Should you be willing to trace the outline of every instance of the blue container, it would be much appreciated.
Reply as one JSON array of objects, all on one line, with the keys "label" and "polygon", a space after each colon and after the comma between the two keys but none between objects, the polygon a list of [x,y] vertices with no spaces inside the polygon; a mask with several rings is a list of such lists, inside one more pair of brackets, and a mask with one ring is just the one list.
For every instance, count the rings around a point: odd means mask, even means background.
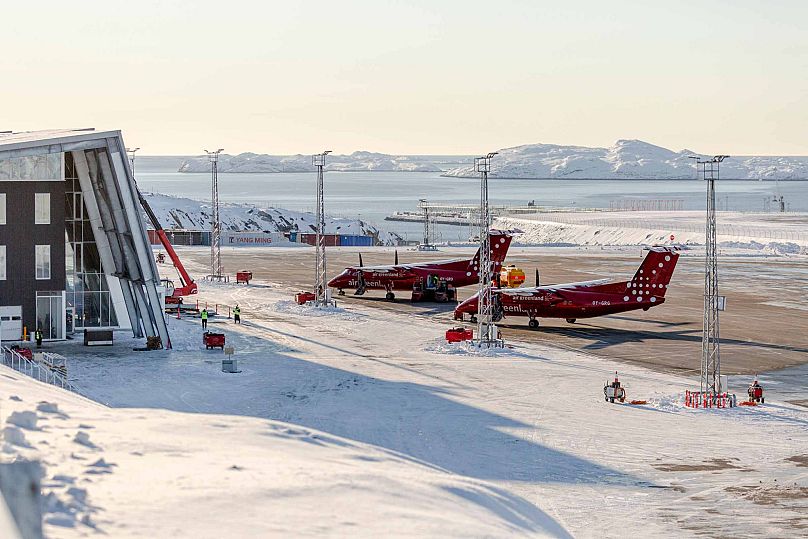
[{"label": "blue container", "polygon": [[373,239],[371,236],[355,235],[340,235],[340,246],[361,246],[361,247],[373,245]]},{"label": "blue container", "polygon": [[296,231],[292,231],[290,232],[289,241],[292,242],[297,242],[297,238],[298,232]]}]

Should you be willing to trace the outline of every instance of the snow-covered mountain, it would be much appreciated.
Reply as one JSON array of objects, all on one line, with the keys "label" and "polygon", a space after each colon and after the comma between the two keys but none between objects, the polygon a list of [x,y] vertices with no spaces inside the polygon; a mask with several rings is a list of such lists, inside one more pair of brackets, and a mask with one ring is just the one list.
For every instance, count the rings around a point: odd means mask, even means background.
[{"label": "snow-covered mountain", "polygon": [[[332,154],[327,157],[325,171],[369,171],[424,172],[439,172],[444,170],[426,158],[418,156],[398,156],[362,151],[356,151],[349,155],[338,155]],[[224,173],[272,173],[295,172],[312,172],[313,168],[311,155],[276,156],[265,154],[258,154],[246,152],[234,156],[222,154],[219,159],[218,171]],[[210,170],[209,160],[205,156],[184,160],[178,172],[206,172]]]},{"label": "snow-covered mountain", "polygon": [[[288,231],[311,232],[315,231],[316,217],[313,213],[298,212],[277,208],[262,208],[246,204],[222,203],[220,207],[220,217],[223,230],[236,231],[290,232]],[[211,208],[209,203],[184,198],[152,193],[143,193],[162,226],[166,229],[210,230],[211,226]],[[386,245],[395,245],[401,238],[395,234],[381,231],[368,223],[357,219],[327,217],[326,233],[373,236]],[[148,224],[148,220],[144,213],[144,219]]]},{"label": "snow-covered mountain", "polygon": [[[618,140],[613,146],[606,148],[544,144],[532,144],[502,149],[491,162],[491,176],[505,178],[532,178],[617,179],[696,179],[695,163],[689,156],[707,157],[689,150],[674,151],[638,140]],[[726,179],[775,180],[808,179],[808,157],[768,156],[743,156],[726,159],[721,166],[721,177]],[[443,176],[466,177],[477,177],[473,164],[455,168],[446,172]]]}]

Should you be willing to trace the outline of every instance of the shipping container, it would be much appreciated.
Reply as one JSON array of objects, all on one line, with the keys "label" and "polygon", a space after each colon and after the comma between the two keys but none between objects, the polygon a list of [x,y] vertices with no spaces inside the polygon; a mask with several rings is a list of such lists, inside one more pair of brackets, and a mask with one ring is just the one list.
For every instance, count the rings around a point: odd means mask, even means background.
[{"label": "shipping container", "polygon": [[[335,234],[325,234],[324,237],[324,245],[329,247],[338,246],[340,245],[340,236]],[[301,243],[305,243],[311,245],[316,245],[316,241],[317,235],[313,233],[304,233],[298,235],[299,241]]]},{"label": "shipping container", "polygon": [[[210,246],[210,231],[186,230],[177,230],[165,229],[166,236],[172,245],[179,246],[192,246],[197,245]],[[156,231],[152,229],[147,229],[149,240],[152,245],[162,245]]]},{"label": "shipping container", "polygon": [[290,232],[289,233],[289,241],[295,243],[298,241],[298,232],[296,231],[292,231]]},{"label": "shipping container", "polygon": [[373,237],[369,236],[359,235],[340,235],[340,246],[358,246],[360,247],[373,246],[374,242]]}]

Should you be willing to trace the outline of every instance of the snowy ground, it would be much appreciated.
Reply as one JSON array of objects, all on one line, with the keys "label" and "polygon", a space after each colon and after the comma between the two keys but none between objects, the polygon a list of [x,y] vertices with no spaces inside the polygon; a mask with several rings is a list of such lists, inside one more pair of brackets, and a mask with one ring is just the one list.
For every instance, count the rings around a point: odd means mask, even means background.
[{"label": "snowy ground", "polygon": [[[625,211],[621,212],[561,212],[515,217],[499,217],[495,223],[496,227],[506,229],[519,229],[524,232],[518,239],[521,244],[604,245],[633,245],[666,244],[704,245],[704,212],[686,211],[655,212]],[[717,239],[722,249],[745,249],[780,254],[808,253],[808,213],[765,213],[719,212],[717,218],[718,226]]]},{"label": "snowy ground", "polygon": [[[291,291],[266,282],[251,286],[201,283],[201,299],[243,307],[244,325],[216,319],[210,326],[224,330],[236,353],[242,374],[220,373],[221,351],[204,351],[198,320],[170,320],[175,350],[134,354],[131,341],[88,351],[73,341],[52,346],[70,358],[70,378],[97,404],[30,381],[4,369],[0,378],[2,424],[12,411],[34,411],[39,401],[58,403],[58,413],[39,410],[36,429],[19,428],[30,449],[6,442],[4,460],[18,455],[42,459],[47,467],[45,489],[50,495],[47,530],[51,538],[88,535],[213,537],[303,534],[500,536],[517,534],[589,537],[616,536],[796,536],[808,528],[808,411],[768,395],[766,407],[698,412],[681,407],[680,394],[694,381],[535,344],[521,344],[493,354],[474,354],[445,345],[441,337],[446,328],[422,318],[355,304],[324,315],[290,303]],[[618,367],[631,399],[647,399],[646,407],[605,404],[600,388]],[[78,432],[88,433],[90,445],[75,441]]]}]

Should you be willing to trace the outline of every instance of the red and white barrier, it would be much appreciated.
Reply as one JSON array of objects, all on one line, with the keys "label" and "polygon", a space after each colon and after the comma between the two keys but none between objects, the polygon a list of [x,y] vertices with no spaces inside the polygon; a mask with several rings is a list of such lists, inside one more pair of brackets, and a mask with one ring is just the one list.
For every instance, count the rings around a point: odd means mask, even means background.
[{"label": "red and white barrier", "polygon": [[737,400],[735,394],[730,394],[727,392],[720,393],[708,392],[693,392],[686,389],[685,396],[685,406],[692,408],[732,408],[737,406]]}]

